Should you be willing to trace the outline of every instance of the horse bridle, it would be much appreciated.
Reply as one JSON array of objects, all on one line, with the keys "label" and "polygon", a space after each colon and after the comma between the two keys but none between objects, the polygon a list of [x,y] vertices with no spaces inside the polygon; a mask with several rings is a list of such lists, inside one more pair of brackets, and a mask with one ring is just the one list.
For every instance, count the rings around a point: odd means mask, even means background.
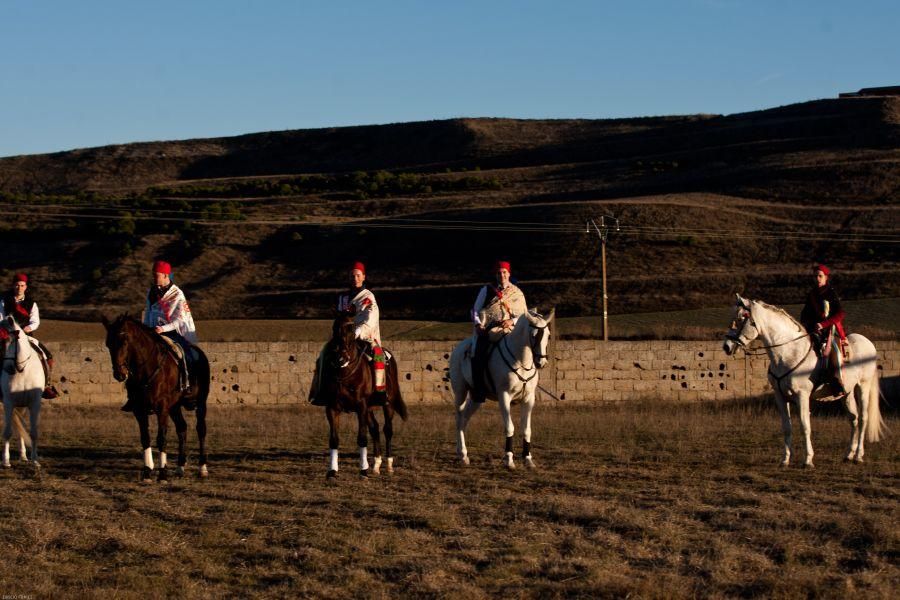
[{"label": "horse bridle", "polygon": [[[15,355],[11,357],[4,357],[4,363],[10,361],[14,361],[15,365],[15,372],[21,373],[24,371],[26,363],[32,358],[33,354],[20,363],[17,359],[20,341],[21,333],[19,333],[15,336],[11,335],[8,337],[13,338],[9,345],[16,344]],[[11,374],[12,374],[12,371],[7,371]]]},{"label": "horse bridle", "polygon": [[[541,327],[532,327],[539,332],[529,345],[532,351],[533,359],[532,365],[529,367],[522,366],[518,367],[513,366],[504,354],[501,347],[499,350],[499,355],[511,372],[523,383],[530,381],[536,376],[538,371],[537,362],[542,358],[546,358],[549,356],[540,352],[540,346],[549,324],[548,323]],[[507,353],[515,359],[514,355],[508,345],[507,336],[504,336],[502,341]],[[519,374],[520,367],[526,374],[532,372],[527,378]]]},{"label": "horse bridle", "polygon": [[[745,342],[741,339],[743,336],[743,332],[748,323],[759,331],[754,319],[753,319],[749,309],[742,305],[738,305],[747,312],[747,316],[743,318],[739,332],[737,322],[733,321],[729,330],[725,335],[725,338],[732,341],[750,355],[759,355],[764,354],[759,352],[751,352],[748,345],[752,340]],[[780,347],[808,337],[808,333],[802,333],[800,336],[784,342],[776,344],[759,346],[754,350],[765,350]]]}]

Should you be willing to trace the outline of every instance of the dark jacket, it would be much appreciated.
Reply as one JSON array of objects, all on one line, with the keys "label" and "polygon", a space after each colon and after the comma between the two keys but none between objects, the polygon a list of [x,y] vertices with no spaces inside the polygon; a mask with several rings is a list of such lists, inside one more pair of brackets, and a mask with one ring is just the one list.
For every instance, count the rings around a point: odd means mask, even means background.
[{"label": "dark jacket", "polygon": [[[838,296],[832,285],[828,282],[825,286],[813,288],[809,293],[801,313],[801,322],[808,332],[814,333],[818,324],[822,324],[822,329],[826,330],[832,326],[836,326],[839,335],[842,340],[845,336],[843,326],[843,321],[845,314]],[[827,303],[827,315],[826,312],[826,301]]]}]

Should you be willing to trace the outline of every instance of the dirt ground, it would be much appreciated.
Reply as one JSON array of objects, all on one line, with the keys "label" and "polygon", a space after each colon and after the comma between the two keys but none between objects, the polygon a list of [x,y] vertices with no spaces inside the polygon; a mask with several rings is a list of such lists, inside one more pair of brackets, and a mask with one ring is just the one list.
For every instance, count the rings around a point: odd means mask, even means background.
[{"label": "dirt ground", "polygon": [[503,443],[497,408],[491,404],[475,416],[468,437],[472,466],[465,468],[456,463],[452,410],[448,407],[412,407],[410,421],[396,425],[396,473],[361,481],[357,474],[354,426],[343,422],[341,472],[336,485],[326,485],[326,424],[319,408],[214,407],[210,413],[210,479],[196,480],[192,456],[190,476],[167,484],[139,485],[140,451],[134,419],[114,408],[48,407],[42,414],[42,470],[18,463],[0,473],[2,594],[23,597],[151,598],[188,597],[584,597],[892,597],[900,585],[898,509],[900,505],[900,440],[896,416],[888,419],[894,433],[881,443],[870,445],[863,466],[841,462],[849,428],[841,416],[813,416],[817,469],[779,468],[781,425],[770,406],[695,406],[648,404],[570,408],[537,406],[532,447],[538,469],[508,471],[500,465]]}]

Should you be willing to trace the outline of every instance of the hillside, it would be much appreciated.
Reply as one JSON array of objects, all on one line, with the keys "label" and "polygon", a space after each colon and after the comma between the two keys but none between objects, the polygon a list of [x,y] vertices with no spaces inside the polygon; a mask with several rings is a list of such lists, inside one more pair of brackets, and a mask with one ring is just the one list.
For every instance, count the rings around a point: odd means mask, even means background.
[{"label": "hillside", "polygon": [[101,310],[140,310],[150,261],[162,255],[174,262],[178,281],[188,290],[195,312],[204,319],[325,317],[335,291],[344,285],[343,267],[356,258],[365,260],[384,311],[392,318],[462,320],[494,257],[509,257],[532,306],[556,305],[564,316],[595,314],[599,311],[599,243],[595,233],[585,233],[585,220],[609,213],[617,217],[622,229],[611,232],[608,247],[610,311],[615,314],[722,306],[736,290],[776,303],[797,303],[809,284],[808,265],[819,259],[835,266],[842,295],[848,300],[900,297],[900,99],[871,97],[818,101],[730,116],[703,115],[615,120],[542,120],[472,119],[265,133],[226,138],[133,144],[0,159],[0,208],[7,216],[3,238],[4,270],[30,272],[46,316],[91,320]]}]

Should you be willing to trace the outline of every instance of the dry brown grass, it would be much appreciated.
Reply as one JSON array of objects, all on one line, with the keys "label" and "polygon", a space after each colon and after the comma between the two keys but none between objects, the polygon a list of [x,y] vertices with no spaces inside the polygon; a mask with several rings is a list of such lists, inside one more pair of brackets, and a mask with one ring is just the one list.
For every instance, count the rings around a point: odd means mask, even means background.
[{"label": "dry brown grass", "polygon": [[45,597],[429,597],[526,597],[847,596],[890,597],[900,586],[898,514],[898,435],[870,447],[865,466],[840,462],[848,428],[843,418],[821,416],[813,420],[818,469],[778,468],[780,433],[776,413],[753,406],[705,406],[642,405],[569,408],[537,407],[533,450],[539,470],[506,472],[500,464],[502,445],[496,406],[490,405],[475,417],[469,436],[472,467],[455,464],[452,412],[448,407],[415,407],[410,421],[397,427],[397,473],[361,482],[356,476],[353,428],[345,423],[339,484],[326,486],[326,425],[321,411],[308,407],[278,408],[215,407],[211,412],[211,479],[188,478],[145,487],[136,483],[140,464],[136,424],[114,408],[51,407],[44,412],[42,474],[20,465],[0,474],[3,593]]}]

